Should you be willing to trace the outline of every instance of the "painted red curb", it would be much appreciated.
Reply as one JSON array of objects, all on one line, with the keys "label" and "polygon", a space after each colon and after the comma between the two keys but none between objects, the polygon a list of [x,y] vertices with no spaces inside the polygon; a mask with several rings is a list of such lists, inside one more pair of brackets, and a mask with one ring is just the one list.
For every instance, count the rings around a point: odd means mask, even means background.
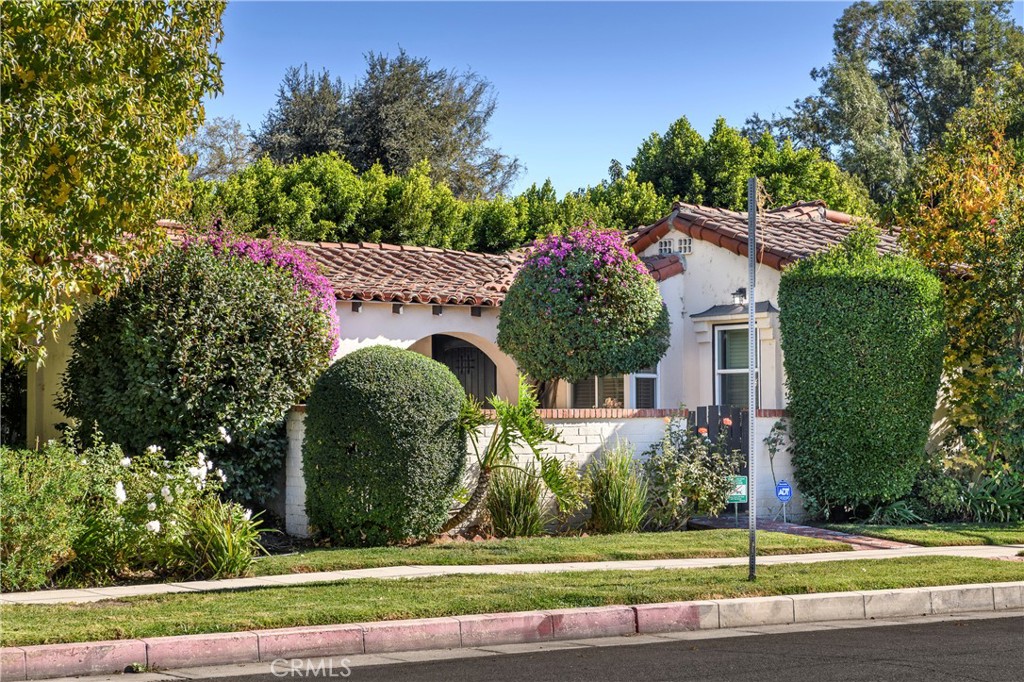
[{"label": "painted red curb", "polygon": [[527,643],[553,639],[552,618],[550,614],[535,612],[520,612],[516,613],[474,615],[456,617],[461,626],[462,647],[473,647],[498,644]]},{"label": "painted red curb", "polygon": [[145,664],[147,659],[146,645],[142,640],[119,640],[83,643],[61,644],[22,647],[26,655],[24,672],[26,679],[40,679],[50,677],[62,677],[78,675],[119,673],[132,664]]},{"label": "painted red curb", "polygon": [[26,680],[26,655],[24,649],[19,647],[7,647],[0,650],[0,679],[7,680]]},{"label": "painted red curb", "polygon": [[432,649],[461,648],[461,637],[460,622],[455,618],[436,618],[378,622],[360,624],[363,629],[363,641],[365,653],[380,653]]},{"label": "painted red curb", "polygon": [[310,658],[363,653],[363,628],[357,625],[337,625],[335,626],[310,626],[257,631],[259,650],[259,659],[263,662],[286,658]]},{"label": "painted red curb", "polygon": [[552,620],[553,635],[555,639],[572,639],[636,634],[636,618],[634,608],[629,606],[609,606],[578,609],[564,609],[547,611]]},{"label": "painted red curb", "polygon": [[[0,648],[0,681],[5,682],[121,672],[133,663],[160,669],[282,660],[433,649],[451,649],[504,644],[736,627],[762,621],[794,622],[794,600],[801,600],[799,623],[822,618],[870,618],[877,608],[866,608],[873,598],[923,594],[928,595],[926,614],[1024,609],[1024,582],[1014,582],[861,592],[599,607],[491,614],[340,625],[298,627],[255,631],[65,644]],[[779,620],[767,611],[777,602],[789,605],[789,617]]]},{"label": "painted red curb", "polygon": [[151,668],[166,669],[237,663],[260,662],[257,632],[235,632],[150,638],[144,639],[148,656],[148,664]]}]

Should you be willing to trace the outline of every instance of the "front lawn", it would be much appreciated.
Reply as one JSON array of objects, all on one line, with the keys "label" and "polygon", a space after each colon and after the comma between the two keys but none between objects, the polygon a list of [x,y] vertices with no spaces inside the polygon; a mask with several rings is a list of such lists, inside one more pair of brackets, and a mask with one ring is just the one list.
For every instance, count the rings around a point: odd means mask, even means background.
[{"label": "front lawn", "polygon": [[1008,524],[943,523],[896,526],[845,524],[824,524],[826,528],[849,533],[924,546],[1001,545],[1024,544],[1024,522]]},{"label": "front lawn", "polygon": [[[515,538],[477,542],[457,542],[402,547],[326,549],[310,550],[296,554],[265,557],[254,562],[252,573],[258,576],[408,565],[458,565],[543,563],[690,558],[717,558],[746,556],[748,552],[748,533],[744,530],[695,531],[601,535],[583,537],[562,536],[556,537]],[[851,550],[847,544],[771,532],[759,532],[758,537],[758,553],[765,555],[814,553]]]},{"label": "front lawn", "polygon": [[865,560],[760,566],[756,583],[747,582],[747,566],[715,568],[637,571],[600,571],[550,574],[468,575],[386,580],[360,580],[316,585],[200,593],[184,593],[111,600],[81,604],[0,606],[3,627],[0,642],[3,646],[145,637],[481,613],[722,598],[1012,581],[1024,580],[1024,563],[959,557],[929,556],[882,560]]}]

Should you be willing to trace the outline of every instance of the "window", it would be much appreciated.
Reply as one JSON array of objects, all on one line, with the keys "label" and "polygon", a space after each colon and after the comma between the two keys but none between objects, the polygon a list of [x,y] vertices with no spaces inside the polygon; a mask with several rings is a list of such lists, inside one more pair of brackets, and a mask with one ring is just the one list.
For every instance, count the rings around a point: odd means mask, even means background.
[{"label": "window", "polygon": [[692,255],[692,247],[693,241],[690,236],[683,236],[678,239],[678,253],[681,255]]},{"label": "window", "polygon": [[661,256],[665,256],[673,253],[674,249],[673,239],[664,239],[659,242],[658,247],[658,254]]},{"label": "window", "polygon": [[[716,326],[715,333],[715,401],[717,405],[748,406],[748,331],[746,325]],[[758,381],[757,392],[757,401],[760,405]],[[759,358],[755,368],[755,375],[758,370]]]},{"label": "window", "polygon": [[644,368],[632,376],[633,378],[632,400],[634,409],[652,409],[658,407],[658,369],[656,365],[651,367]]},{"label": "window", "polygon": [[601,377],[592,377],[577,383],[573,384],[571,405],[575,409],[600,408],[624,408],[624,382],[622,374]]}]

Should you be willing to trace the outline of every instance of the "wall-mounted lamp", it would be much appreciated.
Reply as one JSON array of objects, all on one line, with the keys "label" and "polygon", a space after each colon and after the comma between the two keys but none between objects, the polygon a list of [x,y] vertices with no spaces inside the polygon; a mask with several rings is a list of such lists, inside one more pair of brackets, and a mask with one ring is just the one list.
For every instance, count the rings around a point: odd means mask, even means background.
[{"label": "wall-mounted lamp", "polygon": [[732,301],[734,305],[742,305],[747,303],[747,291],[745,287],[741,287],[732,293]]}]

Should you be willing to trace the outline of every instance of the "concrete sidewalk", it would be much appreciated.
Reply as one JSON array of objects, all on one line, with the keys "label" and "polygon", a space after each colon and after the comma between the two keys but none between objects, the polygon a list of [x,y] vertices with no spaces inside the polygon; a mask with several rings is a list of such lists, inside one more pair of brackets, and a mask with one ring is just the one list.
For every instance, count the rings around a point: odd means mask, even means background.
[{"label": "concrete sidewalk", "polygon": [[[86,602],[145,595],[290,586],[368,578],[389,579],[451,575],[482,574],[508,575],[584,571],[676,569],[747,565],[747,557],[713,558],[526,564],[403,566],[280,575],[212,581],[199,581],[75,589],[34,591],[0,594],[0,604],[42,604]],[[758,565],[898,558],[916,556],[953,556],[1010,559],[1023,549],[1024,545],[984,546],[916,547],[902,549],[785,555],[758,556]]]}]

